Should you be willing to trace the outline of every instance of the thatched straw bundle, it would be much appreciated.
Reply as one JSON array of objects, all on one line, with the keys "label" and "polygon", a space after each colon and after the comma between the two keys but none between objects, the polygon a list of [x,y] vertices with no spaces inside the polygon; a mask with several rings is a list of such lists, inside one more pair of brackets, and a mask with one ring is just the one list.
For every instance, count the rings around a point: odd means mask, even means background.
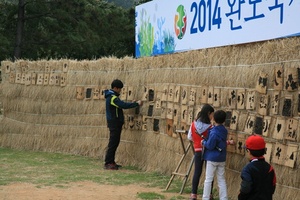
[{"label": "thatched straw bundle", "polygon": [[[108,140],[108,131],[106,125],[103,90],[110,88],[112,80],[119,78],[125,83],[124,89],[131,92],[122,94],[122,98],[129,101],[143,99],[144,105],[138,110],[125,110],[126,120],[120,146],[116,158],[126,165],[134,165],[148,171],[156,171],[164,173],[172,173],[180,159],[183,151],[176,129],[188,130],[191,117],[196,115],[201,105],[208,102],[214,105],[216,109],[223,109],[229,114],[236,114],[237,120],[235,126],[228,125],[229,133],[243,144],[246,137],[265,123],[270,126],[264,128],[262,134],[270,146],[268,157],[278,175],[278,186],[274,199],[280,199],[284,197],[295,198],[300,194],[299,167],[299,102],[299,89],[300,37],[295,37],[270,41],[208,49],[137,59],[126,57],[122,59],[111,57],[94,60],[44,60],[34,61],[20,60],[15,62],[5,61],[1,62],[2,72],[2,82],[0,86],[0,100],[3,106],[3,116],[0,120],[0,146],[24,149],[77,154],[100,158],[102,162]],[[239,173],[247,161],[241,149],[240,153],[237,146],[228,152],[227,171],[228,192],[234,199],[238,193]],[[192,157],[191,150],[181,168],[182,172],[186,171]],[[280,159],[276,151],[283,147]],[[189,115],[182,113],[184,109],[191,111]],[[212,98],[218,93],[218,103]],[[286,129],[278,131],[279,125]],[[245,96],[243,104],[239,101]],[[254,128],[248,125],[254,122]],[[184,145],[189,142],[184,138]],[[231,125],[233,121],[228,119]]]}]

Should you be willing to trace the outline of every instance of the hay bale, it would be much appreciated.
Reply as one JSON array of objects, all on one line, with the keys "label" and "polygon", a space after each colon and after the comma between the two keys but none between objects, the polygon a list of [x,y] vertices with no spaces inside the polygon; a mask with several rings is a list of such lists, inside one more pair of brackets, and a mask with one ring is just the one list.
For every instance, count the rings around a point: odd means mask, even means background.
[{"label": "hay bale", "polygon": [[[172,101],[167,99],[160,102],[162,107],[168,108],[170,104],[178,106],[179,116],[182,104],[195,112],[209,97],[201,94],[204,90],[218,89],[220,96],[220,104],[217,108],[230,112],[239,111],[239,119],[235,130],[229,130],[233,133],[245,137],[251,133],[245,132],[245,126],[249,115],[262,117],[266,116],[271,118],[269,134],[264,137],[272,146],[277,142],[287,146],[291,144],[299,146],[299,134],[295,140],[273,138],[273,133],[276,129],[276,118],[281,117],[287,120],[291,117],[299,120],[298,107],[299,96],[298,87],[290,89],[283,86],[289,83],[288,72],[292,75],[294,80],[298,81],[299,77],[296,71],[300,61],[299,57],[300,52],[299,37],[288,38],[240,45],[206,49],[173,54],[135,59],[130,57],[119,59],[115,57],[107,57],[95,60],[41,60],[37,61],[19,60],[15,62],[7,61],[1,61],[2,73],[2,82],[0,86],[0,100],[3,104],[4,115],[0,122],[0,146],[22,149],[31,149],[43,151],[70,153],[101,158],[102,163],[108,141],[108,133],[105,116],[105,105],[103,96],[95,99],[88,96],[87,91],[92,92],[97,88],[102,90],[110,88],[111,81],[117,78],[122,80],[126,87],[131,87],[133,92],[133,99],[140,99],[145,96],[144,88],[153,88],[157,98],[167,88],[186,88],[188,95],[193,88],[196,93],[196,99],[194,103],[189,99],[186,103]],[[147,171],[156,171],[168,174],[172,173],[180,159],[182,154],[179,138],[170,137],[166,131],[168,122],[162,108],[154,108],[152,116],[148,116],[148,107],[156,104],[156,99],[150,103],[146,97],[144,101],[144,106],[139,110],[139,114],[135,114],[135,109],[125,111],[125,115],[130,115],[140,118],[147,116],[147,130],[124,129],[120,146],[116,155],[118,160],[126,165],[132,165],[137,166]],[[287,197],[294,198],[299,194],[300,182],[297,173],[299,169],[299,152],[295,157],[295,168],[274,164],[275,170],[279,174],[277,191],[274,198]],[[239,174],[242,168],[247,162],[245,156],[237,153],[228,153],[227,172],[228,190],[235,198],[239,190],[236,186],[240,184]],[[238,90],[251,91],[255,91],[255,109],[241,108],[229,104],[233,92]],[[259,112],[260,100],[264,95],[268,95],[271,101],[265,114]],[[280,91],[278,113],[274,114],[269,111],[274,100],[272,96],[276,91]],[[275,88],[275,74],[281,66],[283,74],[282,87]],[[287,96],[291,101],[290,116],[282,116]],[[29,74],[35,74],[42,79],[37,85],[32,82],[28,83]],[[61,85],[51,81],[51,77],[64,77],[65,84]],[[176,124],[173,120],[177,128],[187,129],[189,125],[184,122]],[[159,130],[154,132],[153,127],[154,118],[159,120]],[[77,99],[77,87],[83,88],[82,98]],[[189,162],[184,162],[182,166],[183,172],[188,168]],[[193,155],[189,153],[187,160],[191,159]],[[266,79],[262,80],[262,73]],[[164,157],[164,162],[159,161]],[[48,78],[48,82],[43,79]]]}]

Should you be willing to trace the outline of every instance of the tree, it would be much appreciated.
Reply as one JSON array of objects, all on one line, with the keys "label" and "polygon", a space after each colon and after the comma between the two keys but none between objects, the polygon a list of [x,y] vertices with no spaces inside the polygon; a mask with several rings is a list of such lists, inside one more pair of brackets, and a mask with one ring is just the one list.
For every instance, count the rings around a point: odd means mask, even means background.
[{"label": "tree", "polygon": [[[18,5],[6,3],[0,0],[0,14],[1,17],[0,22],[4,24],[0,28],[0,38],[4,38],[0,42],[0,60],[11,58],[12,53],[7,52],[14,52],[14,58],[32,59],[53,58],[90,59],[114,55],[118,57],[129,56],[134,54],[134,14],[131,10],[121,8],[101,0],[75,0],[71,1],[59,0],[19,0]],[[19,7],[20,14],[16,15]],[[2,52],[1,46],[4,47]]]},{"label": "tree", "polygon": [[14,53],[13,59],[19,59],[21,56],[21,49],[23,33],[24,29],[25,15],[25,0],[19,0],[18,9],[18,17],[17,21],[16,36],[16,40],[15,44]]},{"label": "tree", "polygon": [[12,58],[15,44],[16,23],[16,10],[17,2],[0,0],[0,61],[8,58]]},{"label": "tree", "polygon": [[106,1],[110,3],[114,3],[114,4],[123,8],[127,9],[131,8],[134,4],[134,1],[132,0],[108,0]]},{"label": "tree", "polygon": [[135,5],[138,5],[152,1],[153,0],[136,0],[135,3]]}]

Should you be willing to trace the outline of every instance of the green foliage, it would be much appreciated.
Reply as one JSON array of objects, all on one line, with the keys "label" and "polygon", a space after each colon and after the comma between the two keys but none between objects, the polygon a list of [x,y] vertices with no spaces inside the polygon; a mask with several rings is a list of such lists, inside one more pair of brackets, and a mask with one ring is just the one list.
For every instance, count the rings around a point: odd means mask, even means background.
[{"label": "green foliage", "polygon": [[5,3],[14,4],[18,4],[18,0],[0,0],[0,3]]},{"label": "green foliage", "polygon": [[16,27],[16,5],[10,3],[4,2],[0,2],[0,25],[1,23],[0,30],[0,61],[10,57],[13,55],[13,51],[15,38]]},{"label": "green foliage", "polygon": [[132,8],[134,6],[142,4],[148,2],[153,1],[151,0],[107,0],[107,2],[112,3],[113,3],[118,6],[125,8]]},{"label": "green foliage", "polygon": [[134,3],[134,0],[106,0],[110,3],[113,3],[118,6],[125,8],[127,8],[127,9],[132,7]]},{"label": "green foliage", "polygon": [[[69,1],[61,0],[33,1],[25,0],[26,5],[25,10],[24,29],[21,50],[22,54],[21,58],[30,59],[55,58],[57,59],[61,58],[78,59],[78,60],[99,58],[105,56],[115,56],[119,57],[130,56],[134,55],[134,11],[121,8],[102,0],[77,0]],[[0,28],[0,61],[6,59],[11,59],[13,54],[13,49],[15,45],[16,24],[18,7],[16,4],[10,4],[0,1],[0,24],[2,24]]]}]

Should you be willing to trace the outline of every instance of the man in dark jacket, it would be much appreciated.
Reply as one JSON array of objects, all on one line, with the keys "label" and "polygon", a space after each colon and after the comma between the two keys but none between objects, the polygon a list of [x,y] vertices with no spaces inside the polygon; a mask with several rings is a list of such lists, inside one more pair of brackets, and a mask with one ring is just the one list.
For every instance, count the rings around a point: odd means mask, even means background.
[{"label": "man in dark jacket", "polygon": [[265,142],[263,137],[254,134],[247,138],[246,143],[246,148],[249,158],[250,162],[242,169],[241,176],[242,180],[241,185],[240,192],[238,196],[238,200],[272,200],[272,197],[275,191],[276,185],[276,177],[275,172],[273,168],[270,164],[266,162],[264,157],[265,151]]},{"label": "man in dark jacket", "polygon": [[104,169],[117,170],[121,166],[115,163],[115,154],[120,142],[121,133],[123,124],[124,124],[124,118],[123,109],[136,108],[134,107],[141,106],[143,101],[139,101],[131,103],[125,102],[121,100],[120,100],[119,96],[123,87],[123,84],[121,80],[115,79],[111,84],[111,89],[107,90],[105,90],[106,106],[106,115],[107,123],[110,133],[109,141],[107,150],[105,158],[105,162]]}]

